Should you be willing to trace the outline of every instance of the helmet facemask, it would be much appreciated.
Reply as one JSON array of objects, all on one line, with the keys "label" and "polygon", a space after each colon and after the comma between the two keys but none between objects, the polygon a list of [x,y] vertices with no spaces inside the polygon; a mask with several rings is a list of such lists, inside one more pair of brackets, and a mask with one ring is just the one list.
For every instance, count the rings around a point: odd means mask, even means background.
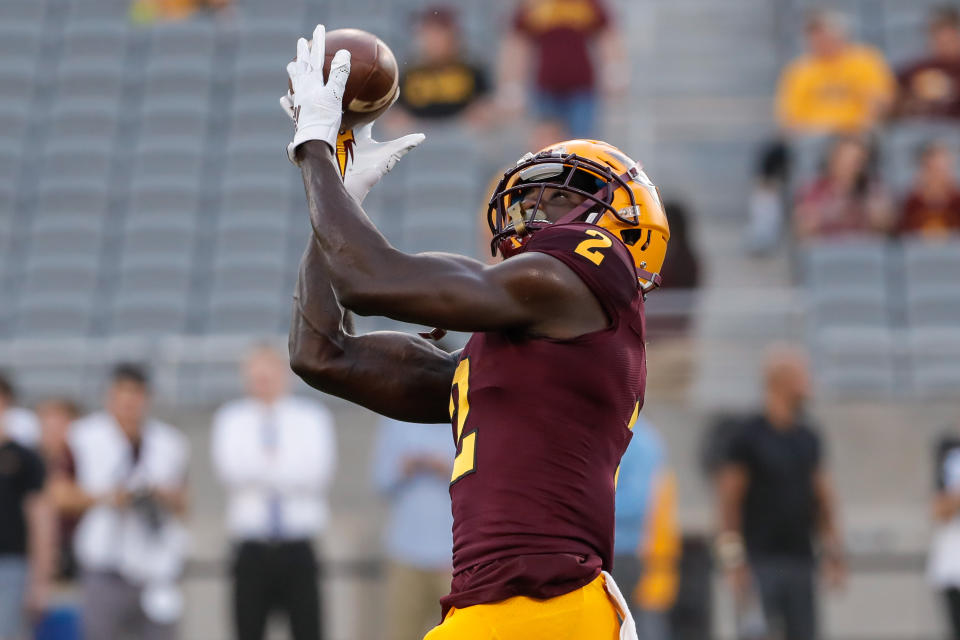
[{"label": "helmet facemask", "polygon": [[[564,224],[577,221],[593,222],[608,212],[626,224],[638,225],[637,217],[629,213],[635,211],[636,202],[624,176],[616,175],[611,167],[590,159],[571,154],[561,156],[552,150],[535,154],[527,154],[512,169],[505,173],[489,202],[488,223],[494,236],[491,243],[492,254],[496,255],[498,251],[506,257],[515,254],[530,233],[549,224]],[[549,220],[543,210],[543,196],[547,189],[575,194],[583,198],[583,202],[555,220]],[[616,190],[622,186],[630,196],[631,206],[625,211],[618,211],[612,204]],[[522,203],[533,189],[538,191],[534,206],[524,209]]]}]

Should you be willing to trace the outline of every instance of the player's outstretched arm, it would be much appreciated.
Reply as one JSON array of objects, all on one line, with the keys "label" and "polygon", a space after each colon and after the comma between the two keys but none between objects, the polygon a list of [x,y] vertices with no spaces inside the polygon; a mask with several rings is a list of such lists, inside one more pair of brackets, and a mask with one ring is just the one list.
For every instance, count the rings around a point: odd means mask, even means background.
[{"label": "player's outstretched arm", "polygon": [[315,239],[311,238],[302,260],[296,289],[289,343],[291,365],[296,374],[312,387],[348,400],[387,416],[402,420],[418,422],[447,422],[450,387],[456,366],[456,358],[419,337],[395,332],[380,332],[357,336],[353,335],[349,320],[336,298]]},{"label": "player's outstretched arm", "polygon": [[296,148],[302,171],[314,233],[337,298],[344,307],[361,315],[379,315],[408,322],[461,331],[478,331],[511,329],[524,330],[556,338],[573,337],[602,328],[607,322],[594,296],[578,276],[557,259],[541,253],[522,254],[492,267],[463,256],[442,253],[406,254],[392,247],[345,189],[331,147],[323,141],[310,141]]}]

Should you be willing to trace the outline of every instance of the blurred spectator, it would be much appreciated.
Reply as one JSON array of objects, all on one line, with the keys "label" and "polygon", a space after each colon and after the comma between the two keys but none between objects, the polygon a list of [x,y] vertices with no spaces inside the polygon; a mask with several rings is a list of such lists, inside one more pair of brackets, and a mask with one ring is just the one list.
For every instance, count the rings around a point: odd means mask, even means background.
[{"label": "blurred spectator", "polygon": [[893,225],[893,205],[890,195],[884,186],[872,177],[870,166],[870,149],[864,140],[854,137],[841,137],[832,142],[827,154],[821,175],[812,182],[799,190],[794,215],[794,230],[798,239],[804,239],[852,234],[881,233],[890,230]]},{"label": "blurred spectator", "polygon": [[955,429],[942,437],[936,444],[934,450],[935,476],[935,495],[933,503],[933,513],[937,526],[928,561],[928,578],[942,594],[953,639],[960,640],[960,516],[960,450],[960,438]]},{"label": "blurred spectator", "polygon": [[663,280],[660,292],[671,292],[661,300],[652,300],[648,303],[647,329],[650,334],[659,337],[683,335],[687,332],[690,322],[695,301],[695,291],[700,285],[701,274],[699,254],[688,231],[690,214],[686,205],[679,201],[665,201],[664,205],[670,226],[670,249],[661,269]]},{"label": "blurred spectator", "polygon": [[[609,97],[626,93],[629,71],[625,48],[604,0],[519,0],[512,18],[512,26],[501,48],[499,66],[499,101],[508,111],[519,112],[528,100],[532,100],[533,112],[537,119],[559,120],[564,123],[566,134],[562,137],[583,138],[595,136],[598,105],[598,84]],[[591,56],[593,47],[597,48],[598,57]]]},{"label": "blurred spectator", "polygon": [[175,584],[182,569],[187,536],[182,520],[187,507],[186,477],[189,453],[187,440],[176,428],[149,417],[150,386],[145,370],[135,365],[121,364],[113,370],[105,399],[105,409],[82,418],[72,426],[68,439],[76,469],[76,482],[64,481],[56,499],[62,512],[82,515],[73,542],[80,573],[84,640],[113,640],[124,637],[166,640],[176,638],[176,624],[182,609],[182,600]]},{"label": "blurred spectator", "polygon": [[782,73],[777,91],[777,118],[784,138],[767,145],[761,155],[757,173],[757,184],[750,200],[748,242],[754,252],[764,252],[773,249],[779,241],[783,224],[784,192],[790,181],[791,139],[806,137],[821,137],[839,134],[860,134],[871,130],[888,110],[894,98],[895,79],[881,54],[871,47],[849,41],[845,16],[831,10],[817,9],[809,13],[805,27],[807,53],[790,63]]},{"label": "blurred spectator", "polygon": [[134,22],[143,23],[149,23],[161,21],[174,21],[187,19],[200,11],[219,12],[224,12],[230,8],[233,0],[134,0],[130,8],[130,17]]},{"label": "blurred spectator", "polygon": [[621,461],[617,478],[614,578],[627,597],[636,620],[639,636],[645,640],[665,640],[671,637],[668,615],[677,595],[680,539],[676,518],[675,489],[673,477],[667,466],[660,436],[642,416],[638,416],[633,428],[633,437]]},{"label": "blurred spectator", "polygon": [[898,115],[913,117],[960,119],[960,10],[951,5],[934,11],[929,26],[929,50],[927,56],[909,64],[898,73],[900,89]]},{"label": "blurred spectator", "polygon": [[214,467],[228,494],[227,526],[236,550],[233,562],[233,612],[236,638],[240,640],[263,640],[271,612],[286,612],[293,640],[316,640],[322,637],[320,597],[318,586],[318,564],[312,540],[325,529],[328,518],[326,495],[335,470],[336,446],[332,415],[322,404],[290,396],[288,358],[271,347],[259,346],[248,354],[243,371],[248,396],[223,405],[214,417],[211,450]]},{"label": "blurred spectator", "polygon": [[747,601],[752,590],[758,593],[767,625],[782,628],[785,640],[811,640],[817,636],[814,541],[818,540],[830,584],[841,585],[845,576],[842,541],[838,527],[833,487],[824,465],[822,440],[803,411],[809,395],[809,371],[805,355],[791,348],[781,347],[768,352],[765,363],[765,403],[761,412],[747,419],[730,443],[726,464],[721,469],[717,480],[720,523],[716,554],[739,604]]},{"label": "blurred spectator", "polygon": [[[38,404],[36,410],[41,430],[40,450],[47,470],[47,487],[54,504],[59,504],[59,496],[70,491],[70,487],[76,478],[76,469],[74,459],[68,443],[69,430],[73,422],[80,418],[81,411],[78,405],[68,398],[49,398]],[[76,565],[73,550],[73,536],[79,520],[75,513],[58,513],[59,550],[56,577],[61,580],[73,579],[76,574]]]},{"label": "blurred spectator", "polygon": [[448,429],[429,424],[411,424],[385,418],[381,421],[374,461],[373,476],[378,490],[390,501],[390,512],[385,541],[388,560],[386,618],[389,628],[385,637],[389,640],[405,640],[422,637],[431,626],[435,625],[439,611],[439,599],[449,593],[451,580],[452,520],[449,491],[455,448]]},{"label": "blurred spectator", "polygon": [[957,183],[955,158],[950,148],[943,144],[934,142],[924,145],[918,156],[918,168],[912,189],[908,194],[903,204],[899,224],[899,232],[904,233],[917,233],[930,238],[960,232],[960,187]]},{"label": "blurred spectator", "polygon": [[[47,606],[55,552],[55,536],[52,510],[43,490],[45,477],[43,463],[37,454],[8,436],[4,414],[0,410],[0,640],[18,640],[25,637],[27,622],[24,612],[40,615]],[[3,391],[9,395],[9,388]]]},{"label": "blurred spectator", "polygon": [[0,419],[4,421],[7,437],[27,447],[33,448],[39,444],[40,436],[40,429],[34,413],[26,409],[16,406],[16,389],[9,377],[0,372]]},{"label": "blurred spectator", "polygon": [[486,70],[466,59],[462,48],[463,38],[455,9],[441,6],[428,8],[416,15],[415,38],[416,62],[402,67],[400,78],[400,96],[398,105],[403,111],[391,110],[391,115],[404,114],[423,120],[443,121],[461,117],[478,122],[488,110],[484,108],[483,99],[490,87]]},{"label": "blurred spectator", "polygon": [[891,105],[894,97],[895,79],[881,53],[868,46],[848,41],[846,18],[832,10],[818,9],[810,13],[805,26],[806,41],[808,53],[790,63],[781,76],[777,93],[777,115],[781,128],[791,135],[861,133],[869,130],[881,119]]}]

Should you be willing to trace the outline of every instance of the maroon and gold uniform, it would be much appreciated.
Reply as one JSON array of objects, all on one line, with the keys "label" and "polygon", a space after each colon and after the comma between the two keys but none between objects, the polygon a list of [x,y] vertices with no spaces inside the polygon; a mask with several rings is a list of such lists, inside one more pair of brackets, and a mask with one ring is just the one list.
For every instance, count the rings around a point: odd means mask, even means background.
[{"label": "maroon and gold uniform", "polygon": [[451,594],[443,599],[444,612],[519,596],[550,599],[586,586],[612,565],[615,473],[632,434],[630,430],[644,398],[645,368],[643,301],[633,260],[625,245],[611,233],[592,224],[571,224],[544,228],[531,237],[524,250],[550,254],[573,270],[593,292],[609,319],[609,328],[568,340],[541,339],[500,332],[476,333],[464,349],[455,375],[451,403],[454,436],[458,449],[451,486],[454,521],[454,571]]}]

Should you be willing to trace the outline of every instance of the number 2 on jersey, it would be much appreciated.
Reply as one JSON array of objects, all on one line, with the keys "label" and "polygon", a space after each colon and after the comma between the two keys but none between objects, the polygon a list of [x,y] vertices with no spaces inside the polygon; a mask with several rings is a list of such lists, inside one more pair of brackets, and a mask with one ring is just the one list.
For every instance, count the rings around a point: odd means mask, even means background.
[{"label": "number 2 on jersey", "polygon": [[[456,423],[456,441],[458,452],[455,458],[451,480],[451,484],[475,470],[476,462],[476,444],[477,430],[475,429],[466,434],[463,433],[469,411],[469,358],[464,358],[458,365],[453,378],[449,408],[451,419]],[[456,394],[457,401],[454,403],[454,394]]]},{"label": "number 2 on jersey", "polygon": [[613,242],[606,234],[594,229],[585,230],[586,234],[593,237],[579,243],[575,249],[575,253],[586,258],[599,267],[605,256],[600,250],[611,247]]}]

